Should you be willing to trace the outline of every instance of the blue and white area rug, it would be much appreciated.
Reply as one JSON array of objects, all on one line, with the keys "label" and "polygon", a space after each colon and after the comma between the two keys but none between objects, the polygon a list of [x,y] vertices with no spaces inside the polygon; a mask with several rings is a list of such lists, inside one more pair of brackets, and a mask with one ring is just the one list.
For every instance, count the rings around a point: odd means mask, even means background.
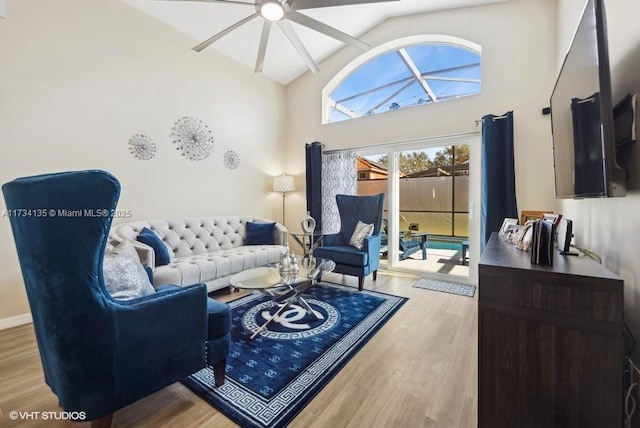
[{"label": "blue and white area rug", "polygon": [[242,427],[285,427],[406,301],[406,298],[369,291],[359,292],[355,289],[325,282],[312,287],[302,295],[319,317],[315,319],[297,305],[293,305],[271,322],[262,334],[250,341],[251,333],[278,309],[271,306],[269,295],[252,294],[228,303],[232,309],[232,338],[230,354],[227,360],[225,384],[217,389],[211,388],[214,382],[212,369],[206,368],[183,380],[185,385]]},{"label": "blue and white area rug", "polygon": [[443,292],[465,296],[470,297],[474,297],[476,286],[441,281],[423,278],[419,278],[413,285],[413,287],[426,289],[430,290]]}]

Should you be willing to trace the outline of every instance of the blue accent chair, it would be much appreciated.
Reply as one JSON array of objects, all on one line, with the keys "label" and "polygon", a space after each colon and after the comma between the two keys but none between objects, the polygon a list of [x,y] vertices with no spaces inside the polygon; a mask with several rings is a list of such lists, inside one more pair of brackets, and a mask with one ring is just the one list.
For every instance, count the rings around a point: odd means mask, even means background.
[{"label": "blue accent chair", "polygon": [[[358,288],[361,292],[364,287],[364,278],[372,272],[375,281],[379,264],[381,241],[381,229],[384,193],[372,196],[362,196],[336,195],[336,200],[341,222],[340,232],[336,234],[325,235],[321,246],[314,251],[314,256],[321,258],[333,260],[336,264],[334,272],[358,277]],[[348,244],[358,221],[374,225],[374,231],[372,236],[365,238],[362,251]]]},{"label": "blue accent chair", "polygon": [[230,311],[227,305],[208,298],[205,284],[182,288],[170,285],[159,287],[154,294],[130,300],[114,300],[106,290],[103,279],[102,264],[112,219],[108,214],[115,209],[120,193],[120,185],[116,178],[103,171],[92,170],[51,174],[16,179],[2,187],[7,207],[30,307],[45,380],[57,397],[62,408],[69,412],[84,412],[85,420],[92,420],[92,426],[110,426],[114,411],[163,388],[209,365],[213,365],[216,387],[224,382],[225,361],[230,346]]}]

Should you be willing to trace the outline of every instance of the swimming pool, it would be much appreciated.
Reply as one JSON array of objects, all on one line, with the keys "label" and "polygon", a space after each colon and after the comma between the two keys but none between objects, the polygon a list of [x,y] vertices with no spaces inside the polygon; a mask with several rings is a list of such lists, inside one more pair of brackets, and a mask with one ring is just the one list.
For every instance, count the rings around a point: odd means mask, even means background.
[{"label": "swimming pool", "polygon": [[427,248],[430,249],[454,250],[456,251],[462,249],[460,242],[445,241],[433,240],[429,239],[427,242]]}]

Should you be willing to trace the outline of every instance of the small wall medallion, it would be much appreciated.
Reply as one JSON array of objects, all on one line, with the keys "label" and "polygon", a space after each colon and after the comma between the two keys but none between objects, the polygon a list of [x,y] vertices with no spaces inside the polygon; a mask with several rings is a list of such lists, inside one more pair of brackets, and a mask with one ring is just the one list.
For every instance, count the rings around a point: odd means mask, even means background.
[{"label": "small wall medallion", "polygon": [[129,139],[129,151],[138,159],[143,160],[147,160],[151,159],[155,156],[157,148],[156,145],[151,138],[145,135],[141,134],[136,134]]},{"label": "small wall medallion", "polygon": [[231,151],[226,151],[223,156],[223,162],[226,168],[233,170],[237,169],[239,167],[240,163],[240,158],[237,152],[230,150]]}]

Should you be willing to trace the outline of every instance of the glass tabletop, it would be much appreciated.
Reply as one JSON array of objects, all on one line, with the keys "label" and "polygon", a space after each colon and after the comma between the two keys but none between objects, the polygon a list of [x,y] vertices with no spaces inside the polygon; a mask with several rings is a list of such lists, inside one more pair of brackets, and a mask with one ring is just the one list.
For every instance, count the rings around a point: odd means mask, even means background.
[{"label": "glass tabletop", "polygon": [[322,237],[324,233],[320,232],[287,232],[291,235],[295,237]]},{"label": "glass tabletop", "polygon": [[335,270],[335,262],[329,260],[310,257],[296,257],[298,272],[289,271],[287,272],[281,272],[278,265],[260,267],[249,269],[232,276],[230,280],[230,285],[237,288],[246,289],[263,289],[274,288],[286,285],[294,286],[307,281],[317,279],[318,277]]}]

